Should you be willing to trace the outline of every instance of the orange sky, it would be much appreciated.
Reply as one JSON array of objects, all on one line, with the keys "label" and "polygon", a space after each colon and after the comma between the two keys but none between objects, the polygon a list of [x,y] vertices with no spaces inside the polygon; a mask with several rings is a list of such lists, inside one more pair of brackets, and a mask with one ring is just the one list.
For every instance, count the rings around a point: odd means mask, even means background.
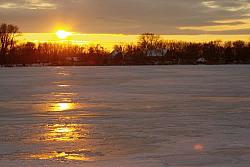
[{"label": "orange sky", "polygon": [[[39,42],[64,42],[68,43],[92,45],[100,44],[109,50],[116,44],[134,43],[138,40],[138,35],[134,35],[114,34],[86,34],[72,33],[69,37],[65,39],[61,39],[57,37],[56,33],[24,33],[19,37],[19,41],[29,41],[38,43]],[[205,35],[162,35],[163,38],[167,40],[181,41],[202,42],[211,41],[216,40],[229,41],[241,40],[250,41],[250,36],[244,35],[207,35],[203,34]]]}]

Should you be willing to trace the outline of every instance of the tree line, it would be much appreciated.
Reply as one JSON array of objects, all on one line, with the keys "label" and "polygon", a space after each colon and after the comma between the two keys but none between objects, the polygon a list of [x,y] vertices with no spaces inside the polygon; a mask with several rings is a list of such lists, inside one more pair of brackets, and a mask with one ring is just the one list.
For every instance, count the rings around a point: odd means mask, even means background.
[{"label": "tree line", "polygon": [[133,44],[115,45],[113,51],[111,52],[107,50],[100,45],[92,46],[85,46],[69,44],[55,43],[42,43],[36,44],[32,42],[21,43],[17,43],[16,38],[21,34],[17,25],[3,24],[0,27],[0,64],[3,66],[12,66],[16,65],[20,66],[39,65],[158,65],[181,64],[250,64],[250,42],[242,41],[241,40],[224,42],[218,41],[214,41],[201,43],[185,42],[171,41],[165,40],[159,35],[148,33],[141,34],[137,42]]}]

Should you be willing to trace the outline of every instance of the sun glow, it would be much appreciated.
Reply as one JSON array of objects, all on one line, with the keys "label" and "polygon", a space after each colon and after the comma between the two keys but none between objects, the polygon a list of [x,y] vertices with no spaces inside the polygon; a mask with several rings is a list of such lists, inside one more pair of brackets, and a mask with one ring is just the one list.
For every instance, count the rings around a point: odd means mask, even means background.
[{"label": "sun glow", "polygon": [[57,37],[61,39],[64,39],[71,35],[71,33],[69,32],[67,32],[63,30],[58,30],[56,33]]},{"label": "sun glow", "polygon": [[[97,44],[101,44],[102,46],[110,51],[113,51],[113,46],[116,44],[136,44],[139,37],[139,35],[132,35],[110,34],[88,34],[74,33],[70,33],[70,35],[68,35],[67,42],[69,42],[73,44],[85,45],[90,46],[96,46]],[[162,35],[163,39],[170,41],[174,41],[195,42],[205,42],[217,40],[228,41],[233,41],[241,39],[239,40],[249,41],[249,35],[217,35],[205,34],[201,34],[199,35]],[[17,40],[21,42],[25,42],[44,43],[44,42],[53,43],[65,41],[65,39],[60,39],[57,34],[55,29],[52,33],[24,33],[20,36],[17,37]],[[61,30],[67,30],[69,29],[63,27]],[[222,21],[216,21],[220,24],[221,24]],[[202,26],[198,28],[202,29]],[[58,30],[59,28],[56,29]],[[67,75],[69,74],[64,74]]]}]

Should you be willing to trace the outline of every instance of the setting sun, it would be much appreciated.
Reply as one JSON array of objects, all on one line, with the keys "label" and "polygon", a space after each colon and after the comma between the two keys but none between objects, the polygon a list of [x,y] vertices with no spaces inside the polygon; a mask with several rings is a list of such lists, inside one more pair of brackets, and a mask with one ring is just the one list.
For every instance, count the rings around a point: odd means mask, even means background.
[{"label": "setting sun", "polygon": [[67,32],[63,30],[58,30],[56,33],[57,37],[61,39],[64,39],[71,35],[71,33],[69,32]]}]

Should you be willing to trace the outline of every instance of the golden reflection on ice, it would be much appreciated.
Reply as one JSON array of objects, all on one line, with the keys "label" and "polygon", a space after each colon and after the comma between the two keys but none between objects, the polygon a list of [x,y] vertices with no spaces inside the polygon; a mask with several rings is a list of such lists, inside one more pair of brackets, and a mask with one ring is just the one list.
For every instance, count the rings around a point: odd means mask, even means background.
[{"label": "golden reflection on ice", "polygon": [[[68,160],[77,161],[89,161],[93,159],[97,156],[101,156],[101,154],[92,152],[84,149],[79,150],[78,146],[79,147],[84,147],[84,145],[87,141],[87,137],[90,133],[89,126],[71,122],[74,122],[73,116],[79,112],[78,110],[82,108],[83,105],[77,102],[77,97],[78,93],[72,92],[71,87],[67,82],[59,81],[51,83],[54,85],[55,89],[51,92],[43,96],[43,103],[34,106],[39,110],[50,112],[55,112],[54,114],[58,120],[51,124],[46,125],[45,124],[41,130],[42,133],[36,134],[34,138],[36,142],[41,142],[41,143],[53,146],[45,152],[39,152],[36,154],[31,155],[28,157],[33,159],[48,160],[55,160],[64,161]],[[65,72],[60,72],[56,74],[63,75],[70,75]],[[57,150],[57,147],[53,147],[54,145],[58,146],[62,146],[60,150]],[[66,111],[77,111],[74,113],[64,111]],[[66,112],[64,113],[55,113],[57,112]]]},{"label": "golden reflection on ice", "polygon": [[69,76],[71,74],[64,72],[59,72],[56,74],[64,76]]},{"label": "golden reflection on ice", "polygon": [[49,109],[51,111],[56,112],[60,112],[70,110],[72,110],[76,108],[76,104],[74,103],[55,103],[51,105]]},{"label": "golden reflection on ice", "polygon": [[59,97],[57,98],[66,97],[72,97],[77,95],[77,93],[69,93],[57,92],[53,92],[50,94],[54,97]]},{"label": "golden reflection on ice", "polygon": [[84,161],[89,161],[90,159],[90,158],[83,154],[84,155],[79,154],[76,152],[51,152],[53,153],[48,153],[33,155],[30,157],[33,158],[43,160],[55,159],[66,160]]},{"label": "golden reflection on ice", "polygon": [[[76,140],[84,140],[89,133],[89,129],[83,125],[77,124],[57,124],[53,125],[47,125],[45,128],[47,132],[40,136],[40,140],[42,139],[43,142],[50,143],[60,143],[64,145],[67,143],[73,143],[78,141]],[[63,161],[67,160],[78,161],[90,161],[94,159],[98,156],[102,156],[102,154],[98,152],[93,152],[85,149],[81,149],[70,151],[67,150],[70,148],[65,148],[65,150],[46,152],[48,153],[40,153],[31,155],[30,158],[34,159],[47,160],[56,160]],[[79,145],[79,147],[83,146],[84,145]]]},{"label": "golden reflection on ice", "polygon": [[77,101],[77,96],[78,94],[73,92],[67,91],[69,92],[52,92],[48,94],[39,94],[35,96],[39,96],[43,101],[43,102],[36,104],[33,105],[34,110],[50,112],[56,112],[71,111],[77,109],[78,109],[83,105],[80,105]]},{"label": "golden reflection on ice", "polygon": [[63,84],[59,84],[56,86],[61,87],[70,87],[70,85]]},{"label": "golden reflection on ice", "polygon": [[55,132],[60,133],[69,133],[73,131],[74,131],[74,129],[66,127],[67,128],[61,128],[55,129]]},{"label": "golden reflection on ice", "polygon": [[50,125],[46,128],[48,128],[48,132],[44,134],[42,138],[46,141],[74,141],[79,139],[83,139],[88,133],[88,129],[83,129],[83,127],[79,127],[79,125],[75,124],[63,125],[65,124],[57,124],[53,125]]}]

